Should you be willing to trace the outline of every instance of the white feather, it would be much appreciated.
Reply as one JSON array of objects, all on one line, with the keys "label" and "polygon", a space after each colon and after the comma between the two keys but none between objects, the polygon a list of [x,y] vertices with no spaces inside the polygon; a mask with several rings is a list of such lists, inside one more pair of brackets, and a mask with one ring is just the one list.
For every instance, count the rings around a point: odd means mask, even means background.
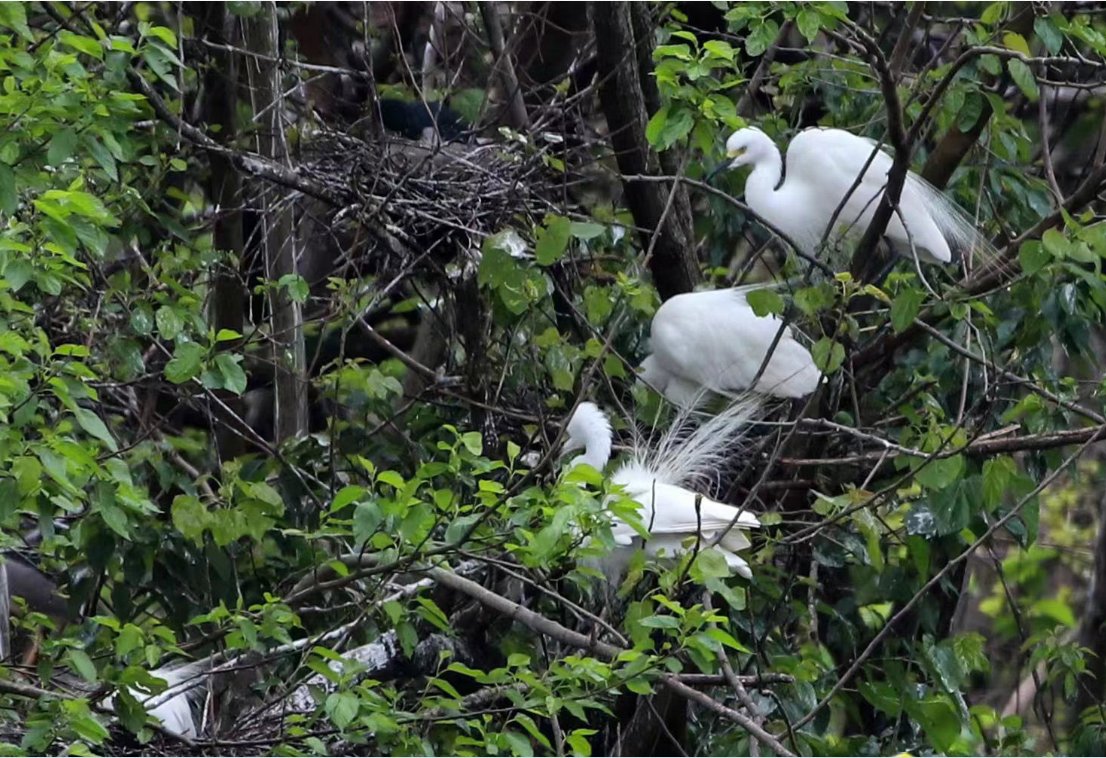
[{"label": "white feather", "polygon": [[[804,252],[814,255],[841,201],[848,196],[837,215],[831,241],[836,237],[855,242],[865,232],[878,206],[893,162],[892,156],[877,147],[875,142],[843,130],[816,127],[802,131],[791,142],[787,152],[786,171],[780,184],[782,161],[779,150],[761,130],[751,127],[737,131],[727,140],[727,154],[736,156],[731,166],[753,165],[745,190],[746,201],[756,213],[789,235]],[[899,254],[932,262],[951,262],[953,249],[963,254],[972,248],[992,259],[995,251],[964,212],[917,174],[908,172],[896,212],[884,233]],[[856,189],[851,186],[864,171]]]},{"label": "white feather", "polygon": [[[680,408],[694,407],[706,391],[727,395],[751,389],[774,397],[797,398],[810,394],[817,386],[821,377],[809,351],[798,342],[791,327],[784,327],[779,341],[775,341],[783,322],[775,315],[757,316],[747,302],[747,293],[758,286],[678,294],[663,303],[654,316],[651,327],[651,354],[642,363],[642,378]],[[767,357],[767,364],[757,377]]]},{"label": "white feather", "polygon": [[[747,429],[761,405],[756,399],[747,397],[700,425],[692,428],[692,413],[681,411],[672,426],[654,446],[637,439],[630,460],[618,467],[611,477],[638,506],[638,515],[650,537],[645,541],[634,527],[616,516],[613,520],[612,533],[617,547],[602,567],[612,580],[622,575],[635,549],[644,548],[649,556],[674,557],[692,550],[705,549],[716,537],[719,543],[713,548],[722,554],[731,570],[747,578],[751,577],[751,568],[736,552],[750,546],[743,532],[760,525],[752,513],[712,499],[702,493],[728,454],[738,448]],[[581,403],[567,427],[570,446],[597,452],[605,450],[609,459],[612,431],[605,415],[592,403]],[[577,437],[584,432],[592,437]]]},{"label": "white feather", "polygon": [[[199,685],[199,677],[203,661],[179,666],[158,668],[150,672],[151,676],[167,681],[167,687],[161,694],[149,695],[130,688],[129,692],[167,731],[186,739],[196,739],[199,735],[192,712],[191,697]],[[112,708],[114,704],[114,697],[109,697],[104,700],[105,707]]]}]

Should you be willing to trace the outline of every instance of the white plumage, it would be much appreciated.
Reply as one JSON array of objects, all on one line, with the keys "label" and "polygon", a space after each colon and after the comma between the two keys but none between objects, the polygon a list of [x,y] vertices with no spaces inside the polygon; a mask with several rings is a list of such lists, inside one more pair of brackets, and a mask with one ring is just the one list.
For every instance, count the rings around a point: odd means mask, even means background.
[{"label": "white plumage", "polygon": [[[789,326],[772,347],[783,322],[775,315],[757,316],[746,301],[746,294],[758,286],[678,294],[661,305],[653,319],[651,327],[651,354],[641,364],[641,377],[673,403],[684,408],[693,407],[707,390],[725,395],[751,389],[774,397],[796,398],[808,395],[817,387],[821,376],[808,350],[796,340]],[[771,356],[754,387],[753,382],[771,349]]]},{"label": "white plumage", "polygon": [[[725,454],[737,444],[759,405],[753,400],[742,400],[693,430],[687,431],[688,415],[681,415],[657,445],[649,447],[637,442],[631,459],[617,468],[611,477],[639,507],[638,513],[650,537],[646,540],[628,523],[615,517],[611,530],[617,547],[603,567],[611,578],[621,575],[635,549],[644,548],[647,554],[657,557],[674,557],[689,551],[706,548],[718,535],[722,535],[714,549],[719,551],[732,571],[747,578],[753,576],[749,564],[737,553],[750,545],[746,531],[760,525],[754,514],[702,495],[689,487],[704,488],[717,471]],[[597,468],[603,468],[610,457],[612,434],[608,418],[593,402],[580,403],[567,426],[566,450],[583,448],[585,452],[569,464],[587,463]]]},{"label": "white plumage", "polygon": [[[146,695],[132,688],[129,693],[144,706],[150,716],[154,717],[168,731],[178,736],[188,739],[196,739],[199,735],[192,711],[190,696],[197,688],[196,678],[205,662],[202,661],[170,668],[166,667],[151,671],[151,676],[167,681],[167,688],[159,695]],[[114,697],[109,697],[104,700],[105,707],[112,708],[114,703]]]},{"label": "white plumage", "polygon": [[[812,127],[801,132],[789,143],[784,174],[780,151],[766,134],[753,126],[733,132],[725,145],[731,168],[747,165],[754,166],[745,186],[745,199],[752,210],[785,233],[808,255],[816,252],[837,207],[848,196],[836,220],[832,242],[842,239],[856,241],[863,235],[880,202],[894,159],[870,140],[839,129]],[[964,212],[935,188],[914,172],[908,172],[898,205],[884,233],[896,251],[906,257],[941,263],[951,262],[954,250],[963,253],[973,248],[986,255],[993,255],[993,249]],[[851,187],[863,170],[863,178],[849,195]]]}]

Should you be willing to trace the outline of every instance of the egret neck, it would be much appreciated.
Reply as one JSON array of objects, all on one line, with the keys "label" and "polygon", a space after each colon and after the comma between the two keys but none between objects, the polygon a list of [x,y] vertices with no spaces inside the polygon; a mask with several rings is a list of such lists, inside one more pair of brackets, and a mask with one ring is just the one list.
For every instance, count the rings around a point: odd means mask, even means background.
[{"label": "egret neck", "polygon": [[584,453],[574,458],[570,464],[570,468],[581,463],[585,463],[600,471],[606,466],[610,459],[612,448],[613,435],[609,421],[606,416],[593,402],[583,402],[578,407],[568,425],[568,448],[584,448]]},{"label": "egret neck", "polygon": [[769,144],[766,149],[760,152],[746,181],[745,190],[745,198],[750,207],[758,207],[770,211],[761,213],[765,218],[778,226],[778,217],[775,212],[781,191],[779,187],[782,176],[783,162],[780,152],[773,144]]}]

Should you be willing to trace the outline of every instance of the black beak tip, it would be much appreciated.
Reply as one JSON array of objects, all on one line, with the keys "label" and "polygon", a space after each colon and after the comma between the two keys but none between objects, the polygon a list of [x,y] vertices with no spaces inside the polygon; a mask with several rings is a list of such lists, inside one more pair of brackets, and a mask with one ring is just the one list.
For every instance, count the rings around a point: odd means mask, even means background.
[{"label": "black beak tip", "polygon": [[717,166],[708,173],[705,178],[705,182],[711,182],[717,176],[728,168],[728,162],[724,161]]}]

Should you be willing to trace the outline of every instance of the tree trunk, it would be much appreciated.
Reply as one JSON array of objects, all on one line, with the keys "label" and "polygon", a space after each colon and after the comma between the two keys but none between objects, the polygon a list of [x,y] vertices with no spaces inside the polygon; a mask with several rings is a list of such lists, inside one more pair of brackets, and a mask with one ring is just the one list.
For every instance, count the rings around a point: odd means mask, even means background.
[{"label": "tree trunk", "polygon": [[[648,9],[636,3],[590,3],[590,12],[596,39],[601,102],[620,172],[624,175],[659,175],[675,173],[676,161],[673,155],[666,156],[663,162],[650,149],[645,134],[651,107],[655,110],[658,99],[650,68],[652,41],[649,35]],[[637,226],[648,231],[642,232],[642,247],[653,252],[647,261],[662,299],[691,290],[700,277],[694,252],[690,202],[683,184],[671,185],[623,180],[627,204]]]},{"label": "tree trunk", "polygon": [[1097,535],[1094,545],[1094,567],[1078,632],[1078,645],[1089,650],[1087,671],[1081,679],[1073,715],[1076,719],[1084,709],[1102,701],[1106,692],[1104,685],[1106,678],[1106,496],[1102,496],[1100,503]]},{"label": "tree trunk", "polygon": [[[275,390],[273,415],[275,439],[277,443],[307,432],[307,391],[304,368],[306,361],[300,304],[289,296],[287,287],[276,284],[284,277],[296,274],[292,208],[287,198],[279,195],[276,186],[264,186],[259,194],[260,232],[271,313],[271,335]],[[247,22],[249,49],[259,55],[249,57],[246,63],[253,109],[257,123],[257,152],[280,163],[289,163],[283,120],[281,71],[276,61],[280,54],[275,3],[262,3],[262,11]]]},{"label": "tree trunk", "polygon": [[[968,153],[981,136],[993,113],[989,100],[984,98],[979,116],[974,124],[963,132],[955,123],[938,142],[923,167],[922,176],[937,188],[943,189]],[[1032,32],[1035,14],[1032,5],[1027,5],[1014,13],[1006,28],[1027,38]],[[984,73],[982,82],[987,88],[994,84],[996,77]]]},{"label": "tree trunk", "polygon": [[[241,212],[241,177],[231,161],[225,155],[210,153],[209,158],[208,197],[217,210],[213,225],[213,244],[216,249],[229,254],[229,259],[219,270],[213,281],[210,320],[216,331],[223,329],[243,333],[246,300],[241,269],[244,248],[243,227]],[[227,51],[212,48],[204,79],[203,118],[209,131],[220,144],[232,146],[236,136],[235,114],[237,109],[238,68],[237,55]],[[233,45],[232,32],[237,22],[222,3],[209,3],[194,9],[201,32],[210,41],[219,45]],[[216,424],[216,442],[221,460],[231,459],[245,452],[245,441],[231,423]],[[228,392],[219,392],[221,399],[240,418],[243,414],[242,398]],[[221,346],[229,349],[239,347],[236,341]]]}]

